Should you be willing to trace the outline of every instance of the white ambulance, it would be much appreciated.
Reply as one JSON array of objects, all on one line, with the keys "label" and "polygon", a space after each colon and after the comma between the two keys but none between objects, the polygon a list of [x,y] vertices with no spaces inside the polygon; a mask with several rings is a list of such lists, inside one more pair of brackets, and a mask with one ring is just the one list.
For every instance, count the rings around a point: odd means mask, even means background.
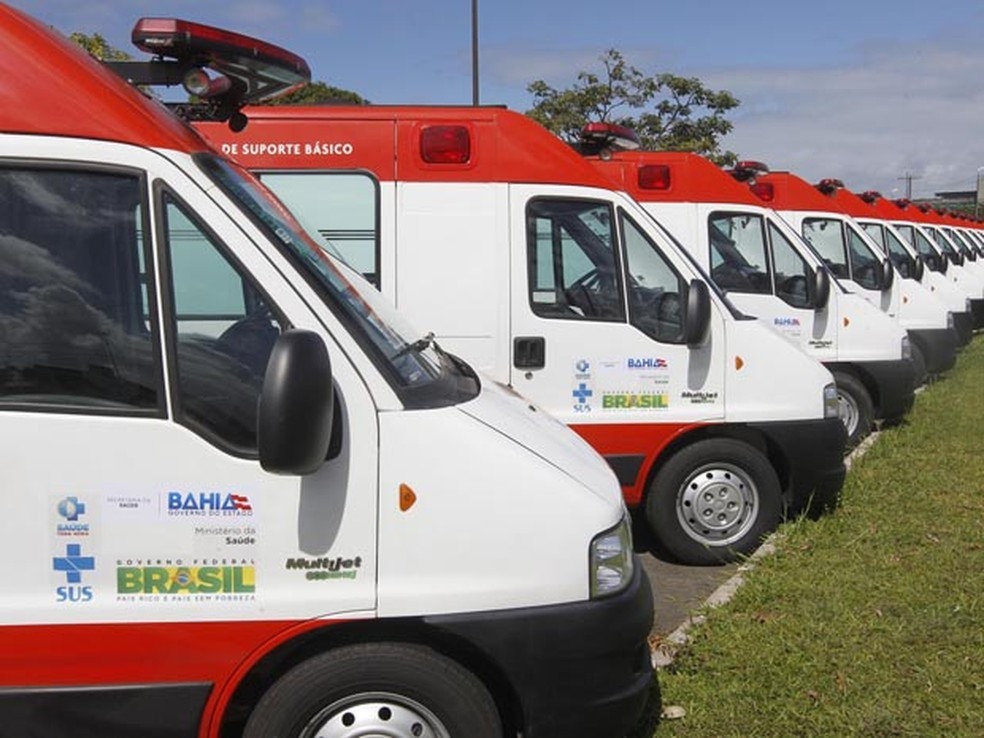
[{"label": "white ambulance", "polygon": [[[930,266],[928,260],[915,249],[892,223],[882,218],[874,204],[882,195],[872,191],[857,194],[841,188],[835,196],[839,205],[859,223],[866,233],[892,260],[899,275],[906,280],[915,280],[922,284],[948,308],[952,318],[953,327],[958,347],[965,346],[973,334],[972,317],[968,302],[964,294],[939,270]],[[933,264],[938,267],[942,260],[934,253]]]},{"label": "white ambulance", "polygon": [[607,458],[621,482],[628,506],[642,509],[658,541],[680,560],[698,565],[747,555],[783,514],[833,506],[842,485],[845,432],[838,419],[835,389],[829,371],[742,313],[709,286],[699,267],[629,198],[619,193],[572,149],[526,116],[497,107],[321,107],[251,108],[249,125],[240,134],[213,122],[197,128],[223,152],[259,174],[328,250],[338,250],[428,333],[420,344],[435,342],[459,354],[573,428]]},{"label": "white ambulance", "polygon": [[620,151],[601,148],[602,156],[590,156],[589,162],[639,202],[684,245],[715,282],[742,311],[755,316],[831,370],[836,381],[841,415],[848,432],[848,446],[854,446],[869,433],[875,420],[897,418],[910,408],[913,397],[913,369],[905,353],[908,343],[905,331],[894,320],[859,296],[848,293],[789,225],[750,191],[749,187],[706,159],[693,153]]},{"label": "white ambulance", "polygon": [[[0,724],[3,735],[203,738],[342,735],[604,738],[629,731],[654,686],[648,643],[653,611],[650,588],[633,558],[628,517],[615,476],[598,455],[568,429],[474,372],[466,363],[411,334],[381,296],[348,268],[325,254],[253,177],[218,156],[195,132],[47,26],[0,4],[0,396],[3,593],[0,599]],[[152,19],[133,29],[139,44],[162,55],[154,68],[210,96],[208,112],[241,122],[236,105],[306,80],[305,62],[263,42],[185,22]],[[189,57],[211,61],[225,79],[181,63]]]},{"label": "white ambulance", "polygon": [[964,268],[962,258],[954,252],[946,250],[945,244],[939,244],[931,232],[925,229],[926,216],[918,206],[904,199],[892,200],[875,197],[872,204],[877,213],[885,220],[893,225],[899,233],[924,259],[928,268],[942,275],[963,294],[972,329],[977,330],[984,328],[984,286],[979,279]]}]

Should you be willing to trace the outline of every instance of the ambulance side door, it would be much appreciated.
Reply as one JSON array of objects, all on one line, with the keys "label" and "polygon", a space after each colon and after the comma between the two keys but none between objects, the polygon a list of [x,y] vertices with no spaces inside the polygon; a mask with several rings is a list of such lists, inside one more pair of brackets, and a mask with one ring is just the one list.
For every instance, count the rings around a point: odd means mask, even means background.
[{"label": "ambulance side door", "polygon": [[510,191],[512,274],[512,344],[511,385],[567,424],[617,428],[629,423],[658,424],[666,436],[688,423],[723,418],[723,327],[720,315],[713,309],[708,344],[692,350],[682,339],[682,297],[688,284],[641,223],[649,221],[644,215],[637,221],[610,200],[595,198],[576,188],[512,185]]}]

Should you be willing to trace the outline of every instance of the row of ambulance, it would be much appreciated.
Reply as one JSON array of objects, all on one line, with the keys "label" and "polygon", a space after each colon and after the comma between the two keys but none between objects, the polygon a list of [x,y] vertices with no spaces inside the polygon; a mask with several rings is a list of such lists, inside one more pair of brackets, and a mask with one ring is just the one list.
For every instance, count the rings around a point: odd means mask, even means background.
[{"label": "row of ambulance", "polygon": [[[746,555],[785,517],[833,509],[845,476],[843,454],[879,421],[898,421],[911,404],[916,381],[945,371],[984,315],[984,284],[972,271],[975,235],[958,225],[859,217],[836,182],[818,188],[750,163],[727,173],[692,155],[629,151],[631,131],[591,125],[575,150],[523,116],[500,108],[349,107],[285,108],[255,106],[310,79],[305,61],[263,41],[183,21],[143,18],[132,39],[152,60],[101,66],[43,24],[0,5],[0,225],[0,423],[4,424],[4,560],[12,561],[0,606],[0,718],[18,734],[73,735],[81,723],[100,735],[242,736],[603,736],[624,734],[649,699],[659,701],[647,648],[653,597],[632,551],[630,507],[647,522],[659,545],[685,563],[713,563]],[[132,85],[182,84],[204,103],[181,111],[193,127]]]}]

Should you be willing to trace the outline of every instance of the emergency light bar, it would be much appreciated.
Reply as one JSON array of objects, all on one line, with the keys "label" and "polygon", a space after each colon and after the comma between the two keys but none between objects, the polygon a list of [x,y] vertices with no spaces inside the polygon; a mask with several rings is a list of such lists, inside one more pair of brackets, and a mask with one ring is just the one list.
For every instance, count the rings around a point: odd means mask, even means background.
[{"label": "emergency light bar", "polygon": [[873,190],[862,192],[859,196],[861,199],[870,204],[875,202],[882,197],[881,193]]},{"label": "emergency light bar", "polygon": [[756,175],[767,173],[770,171],[768,166],[763,162],[750,160],[743,160],[736,163],[734,167],[729,172],[737,181],[744,182],[753,179]]},{"label": "emergency light bar", "polygon": [[604,122],[587,123],[580,131],[580,141],[571,145],[582,155],[597,155],[604,159],[609,159],[613,150],[634,150],[640,148],[641,142],[636,133],[629,127],[617,124]]},{"label": "emergency light bar", "polygon": [[149,61],[105,61],[107,66],[136,85],[182,86],[191,94],[205,101],[203,105],[174,105],[179,114],[190,119],[229,120],[234,130],[241,130],[246,121],[239,111],[244,105],[262,102],[284,95],[308,83],[311,77],[310,69],[304,59],[277,46],[244,35],[178,19],[156,18],[140,18],[132,30],[131,39],[136,47],[155,56]]},{"label": "emergency light bar", "polygon": [[827,195],[831,194],[838,189],[844,188],[843,180],[831,178],[826,178],[819,181],[815,186],[820,192]]}]

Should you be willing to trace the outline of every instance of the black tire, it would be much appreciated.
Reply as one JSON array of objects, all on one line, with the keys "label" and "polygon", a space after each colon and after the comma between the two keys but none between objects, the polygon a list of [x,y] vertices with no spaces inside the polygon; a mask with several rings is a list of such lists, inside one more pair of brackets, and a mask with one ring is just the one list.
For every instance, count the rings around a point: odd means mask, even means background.
[{"label": "black tire", "polygon": [[646,500],[646,516],[656,538],[665,549],[683,563],[694,565],[715,564],[732,561],[751,553],[765,536],[776,528],[782,516],[781,490],[775,470],[763,454],[747,444],[730,439],[711,439],[695,443],[674,454],[660,469],[652,480]]},{"label": "black tire", "polygon": [[833,374],[837,390],[839,413],[848,433],[846,449],[854,449],[871,431],[874,420],[874,408],[872,399],[862,382],[853,376],[836,370]]},{"label": "black tire", "polygon": [[914,370],[914,387],[918,387],[926,383],[928,379],[927,365],[924,352],[917,343],[911,341],[911,359]]},{"label": "black tire", "polygon": [[390,735],[402,738],[503,738],[502,726],[494,701],[478,679],[455,662],[426,647],[392,643],[369,643],[340,648],[315,656],[295,667],[278,680],[261,698],[250,716],[242,738],[311,738],[320,732],[322,736]]}]

